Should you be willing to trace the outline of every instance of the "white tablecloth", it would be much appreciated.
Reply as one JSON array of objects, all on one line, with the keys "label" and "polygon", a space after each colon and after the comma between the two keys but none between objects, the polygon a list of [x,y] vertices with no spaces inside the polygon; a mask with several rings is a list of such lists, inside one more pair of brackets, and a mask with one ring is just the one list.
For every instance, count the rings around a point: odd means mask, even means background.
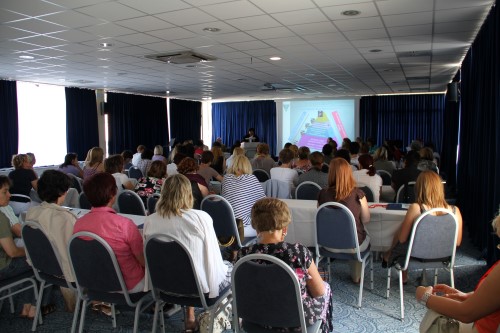
[{"label": "white tablecloth", "polygon": [[[291,211],[292,217],[292,222],[289,226],[286,238],[286,241],[292,243],[297,242],[310,247],[315,246],[315,226],[315,216],[317,208],[317,201],[313,200],[280,199],[286,203]],[[370,208],[370,222],[364,225],[371,238],[371,247],[372,251],[387,251],[391,245],[394,235],[400,227],[406,213],[406,210],[387,210],[382,207]]]},{"label": "white tablecloth", "polygon": [[[144,222],[146,216],[137,215],[127,214],[118,213],[118,215],[129,218],[130,219],[138,226],[142,225]],[[78,218],[88,213],[91,210],[76,208],[70,208],[71,212],[77,216]]]}]

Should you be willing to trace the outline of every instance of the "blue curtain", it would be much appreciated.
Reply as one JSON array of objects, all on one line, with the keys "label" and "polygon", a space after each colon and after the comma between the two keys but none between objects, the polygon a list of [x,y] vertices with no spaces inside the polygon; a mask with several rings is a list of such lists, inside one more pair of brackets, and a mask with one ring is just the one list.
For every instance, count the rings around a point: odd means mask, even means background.
[{"label": "blue curtain", "polygon": [[155,145],[167,146],[168,142],[168,126],[166,100],[165,98],[107,92],[107,98],[106,111],[109,115],[109,149],[111,153],[120,153],[127,148],[134,151],[139,144],[144,144],[148,149],[153,149]]},{"label": "blue curtain", "polygon": [[0,145],[0,149],[1,153],[0,158],[0,167],[11,167],[12,154],[13,155],[18,153],[18,119],[17,96],[17,89],[15,81],[10,81],[0,80],[0,122],[2,125],[2,139]]},{"label": "blue curtain", "polygon": [[81,161],[85,158],[88,150],[93,147],[99,145],[98,123],[97,114],[96,96],[94,90],[65,87],[66,107],[66,115],[67,123],[66,127],[67,143],[67,151],[76,153]]},{"label": "blue curtain", "polygon": [[202,106],[201,102],[174,99],[170,99],[170,122],[171,138],[175,138],[177,142],[182,142],[186,140],[193,140],[194,144],[201,138]]},{"label": "blue curtain", "polygon": [[461,99],[459,152],[458,167],[458,204],[461,209],[473,241],[482,249],[487,249],[488,262],[491,263],[500,258],[496,246],[498,240],[492,232],[490,220],[498,213],[500,201],[500,65],[500,14],[499,7],[495,6],[491,11],[465,58],[461,68]]},{"label": "blue curtain", "polygon": [[364,138],[372,137],[376,140],[377,145],[381,145],[386,140],[402,140],[403,146],[406,147],[415,139],[420,139],[426,142],[433,142],[437,152],[441,152],[443,129],[443,118],[445,107],[445,96],[442,94],[426,94],[424,95],[373,96],[362,97],[360,101],[360,136]]},{"label": "blue curtain", "polygon": [[276,103],[273,101],[250,101],[246,102],[238,102],[212,103],[212,141],[221,136],[222,141],[229,147],[237,140],[241,140],[246,135],[249,128],[255,128],[256,135],[259,136],[260,141],[269,144],[271,153],[276,151],[277,138],[276,109]]}]

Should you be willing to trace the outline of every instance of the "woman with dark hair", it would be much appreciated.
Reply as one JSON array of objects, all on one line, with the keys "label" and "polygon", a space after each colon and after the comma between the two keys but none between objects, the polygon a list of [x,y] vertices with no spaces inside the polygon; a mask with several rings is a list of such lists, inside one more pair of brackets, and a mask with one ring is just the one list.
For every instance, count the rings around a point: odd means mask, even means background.
[{"label": "woman with dark hair", "polygon": [[[348,162],[342,158],[334,158],[330,163],[329,169],[328,182],[329,187],[320,191],[318,198],[318,206],[327,202],[337,202],[343,204],[351,211],[354,216],[356,224],[359,245],[360,251],[364,251],[368,248],[370,239],[363,225],[370,221],[370,214],[367,201],[364,192],[356,188],[356,183],[352,175],[352,171]],[[360,279],[361,265],[358,261],[351,261],[351,277],[354,283],[358,283]]]},{"label": "woman with dark hair", "polygon": [[324,163],[329,164],[333,157],[334,150],[332,145],[328,143],[324,145],[322,149],[322,153],[324,156]]},{"label": "woman with dark hair", "polygon": [[293,194],[298,181],[298,176],[299,176],[297,171],[291,168],[291,165],[295,155],[291,149],[284,148],[286,149],[281,150],[279,154],[279,159],[282,163],[280,166],[272,168],[270,172],[271,179],[275,179],[283,181],[289,183],[290,187],[290,191],[291,190]]},{"label": "woman with dark hair", "polygon": [[146,177],[141,177],[135,187],[134,191],[140,196],[146,206],[148,198],[155,194],[160,194],[162,186],[167,176],[167,171],[166,166],[164,162],[157,160],[159,161],[153,161]]},{"label": "woman with dark hair", "polygon": [[376,170],[384,170],[388,172],[392,175],[392,174],[395,169],[395,165],[396,164],[391,161],[389,161],[388,151],[386,147],[382,146],[375,151],[374,157],[374,161],[373,166],[374,166]]},{"label": "woman with dark hair", "polygon": [[310,170],[312,166],[310,161],[309,160],[310,150],[307,146],[303,146],[298,149],[298,158],[294,163],[293,168],[299,172],[302,173],[306,172]]},{"label": "woman with dark hair", "polygon": [[226,163],[223,151],[222,150],[221,144],[217,142],[214,142],[211,150],[214,156],[213,163],[212,161],[212,166],[218,173],[222,175],[225,173],[226,167]]},{"label": "woman with dark hair", "polygon": [[154,152],[149,149],[145,149],[141,154],[141,159],[138,161],[137,166],[141,171],[143,175],[146,175],[150,167],[152,162],[153,153]]},{"label": "woman with dark hair", "polygon": [[144,287],[144,282],[145,264],[143,250],[143,239],[137,227],[132,220],[117,214],[112,208],[116,200],[117,190],[115,179],[110,173],[98,173],[86,180],[83,185],[83,189],[88,199],[92,206],[91,211],[78,219],[74,227],[73,233],[84,231],[92,232],[103,238],[110,246],[115,254],[127,288],[132,293],[143,291]]},{"label": "woman with dark hair", "polygon": [[195,181],[198,185],[198,186],[204,198],[206,196],[209,194],[208,185],[203,177],[197,173],[199,168],[198,164],[195,159],[190,157],[186,157],[179,164],[177,169],[179,174],[186,176],[190,181]]},{"label": "woman with dark hair", "polygon": [[256,150],[256,154],[252,160],[251,161],[251,165],[254,171],[256,169],[261,169],[267,171],[265,172],[270,173],[271,168],[273,168],[276,164],[276,163],[271,157],[269,154],[270,150],[269,145],[266,143],[259,143],[257,146]]},{"label": "woman with dark hair", "polygon": [[[154,234],[161,234],[166,241],[170,241],[169,236],[174,236],[187,248],[191,255],[203,293],[207,293],[210,298],[218,297],[219,293],[230,285],[232,266],[231,262],[223,261],[213,224],[212,218],[206,212],[190,208],[194,205],[190,182],[184,175],[178,174],[167,178],[156,207],[156,212],[145,219],[144,228],[144,236],[148,237]],[[197,326],[193,307],[188,307],[185,325],[186,330],[194,331]]]},{"label": "woman with dark hair", "polygon": [[73,175],[78,177],[83,178],[83,171],[79,164],[78,158],[76,153],[67,153],[65,157],[64,163],[59,166],[59,170],[67,174],[73,174]]},{"label": "woman with dark hair", "polygon": [[119,192],[123,191],[123,189],[133,190],[135,187],[135,180],[133,181],[125,174],[123,172],[123,158],[120,154],[115,154],[105,159],[104,164],[104,168],[105,172],[109,173],[115,178],[117,187]]},{"label": "woman with dark hair", "polygon": [[[72,273],[67,250],[68,243],[73,233],[73,228],[76,221],[76,216],[71,213],[69,209],[61,206],[66,198],[66,194],[72,183],[71,179],[67,175],[60,171],[54,170],[46,170],[39,179],[38,186],[38,195],[43,202],[38,206],[31,207],[26,214],[26,220],[38,222],[55,248],[59,256],[61,266],[65,279],[69,282],[74,282],[75,280]],[[42,314],[46,314],[55,310],[55,305],[51,304],[41,308]],[[48,303],[48,297],[45,302]]]},{"label": "woman with dark hair", "polygon": [[130,169],[133,166],[132,161],[133,155],[132,151],[128,150],[124,150],[121,154],[124,160],[124,171],[126,171]]},{"label": "woman with dark hair", "polygon": [[211,163],[212,163],[214,157],[212,152],[207,150],[202,152],[201,155],[200,163],[198,173],[200,175],[204,178],[206,183],[210,186],[210,182],[213,178],[214,179],[220,182],[223,180],[223,176],[220,175],[216,170],[211,167]]},{"label": "woman with dark hair", "polygon": [[374,166],[373,165],[373,158],[368,154],[364,154],[359,156],[358,160],[360,166],[360,170],[353,171],[353,176],[357,183],[358,188],[359,187],[365,186],[369,187],[373,194],[374,198],[374,202],[379,202],[381,192],[382,184],[382,178],[377,174]]}]

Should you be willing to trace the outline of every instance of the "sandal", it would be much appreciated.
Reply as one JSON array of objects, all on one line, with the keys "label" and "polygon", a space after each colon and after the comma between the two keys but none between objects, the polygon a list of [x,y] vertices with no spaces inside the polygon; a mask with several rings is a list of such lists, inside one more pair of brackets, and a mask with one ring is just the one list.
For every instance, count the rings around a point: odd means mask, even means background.
[{"label": "sandal", "polygon": [[30,310],[32,306],[31,304],[24,304],[23,307],[22,311],[19,316],[19,317],[23,318],[27,318],[29,315]]},{"label": "sandal", "polygon": [[47,315],[56,311],[56,305],[54,304],[47,304],[49,305],[42,306],[41,309],[41,313],[43,316]]}]

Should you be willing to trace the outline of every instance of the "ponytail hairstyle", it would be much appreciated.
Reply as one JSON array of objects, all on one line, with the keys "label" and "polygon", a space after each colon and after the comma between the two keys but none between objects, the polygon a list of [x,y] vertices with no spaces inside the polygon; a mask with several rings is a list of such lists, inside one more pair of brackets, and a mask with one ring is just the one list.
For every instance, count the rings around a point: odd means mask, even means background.
[{"label": "ponytail hairstyle", "polygon": [[376,174],[376,170],[374,166],[373,165],[373,159],[371,155],[369,154],[363,154],[358,157],[358,161],[361,167],[361,169],[366,169],[368,170],[367,174],[370,176],[374,176]]}]

